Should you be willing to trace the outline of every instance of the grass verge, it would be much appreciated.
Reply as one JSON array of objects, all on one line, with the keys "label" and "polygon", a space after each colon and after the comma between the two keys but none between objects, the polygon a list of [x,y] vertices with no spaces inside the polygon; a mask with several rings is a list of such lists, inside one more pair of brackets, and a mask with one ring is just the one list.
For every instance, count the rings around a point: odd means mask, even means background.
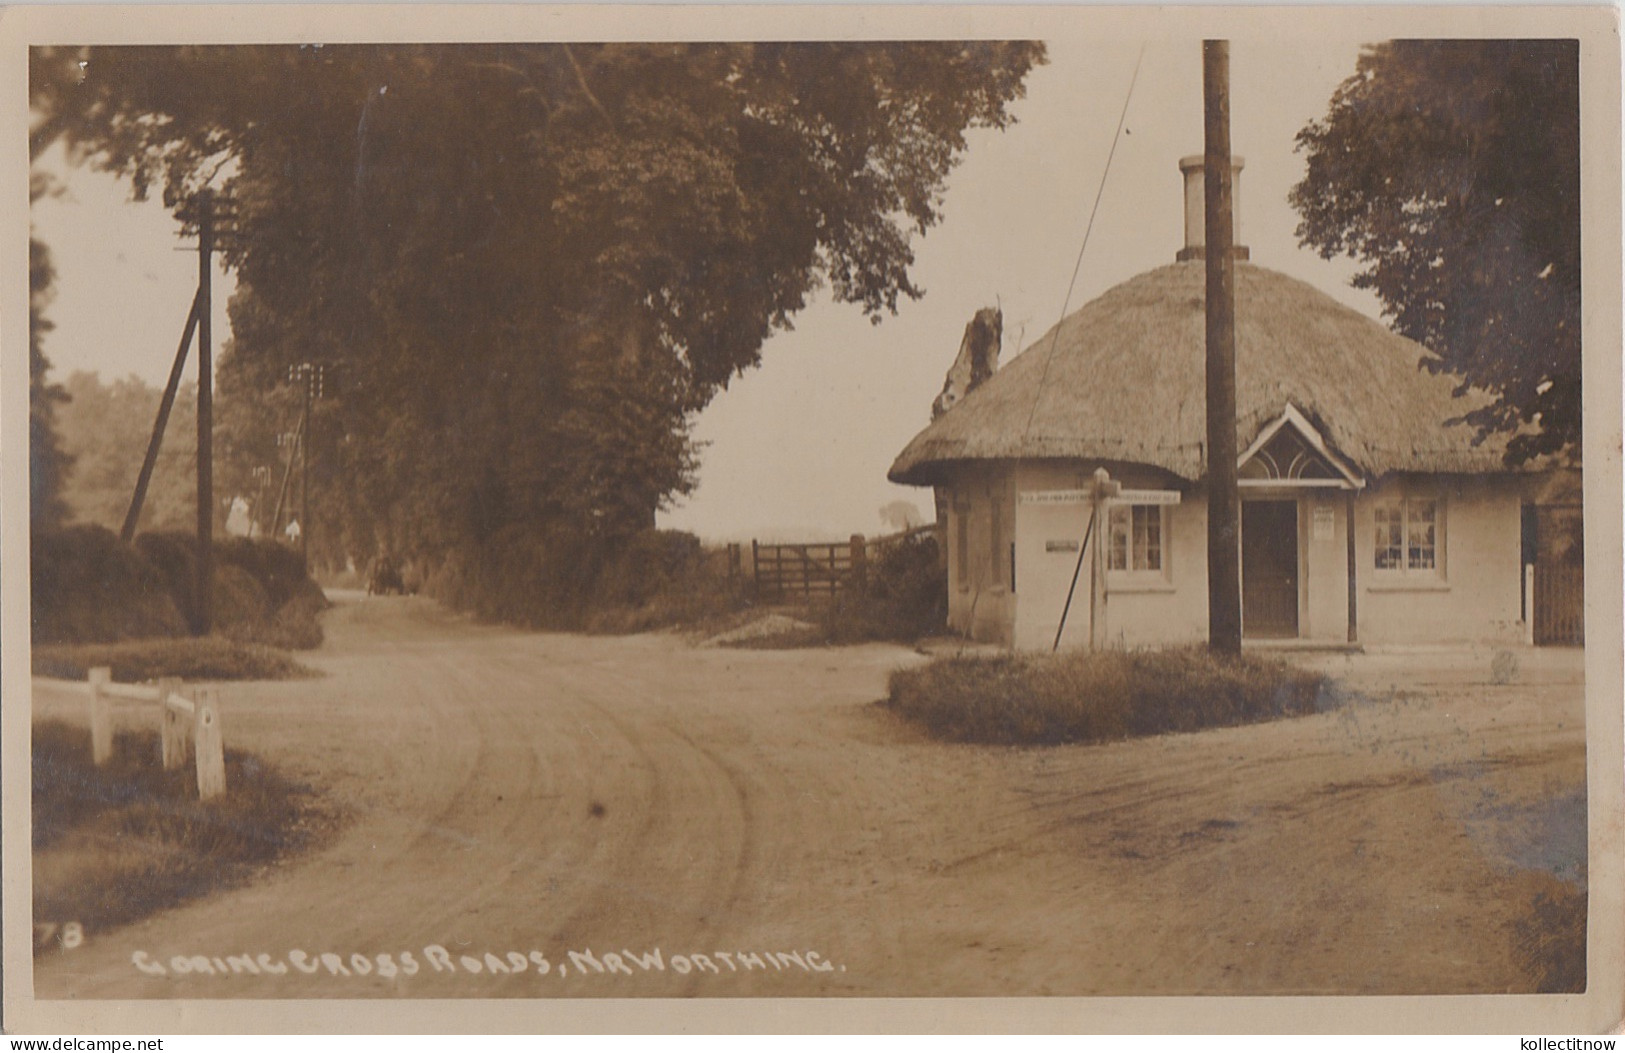
[{"label": "grass verge", "polygon": [[211,636],[198,638],[156,638],[108,644],[66,644],[36,645],[32,650],[32,674],[76,680],[86,679],[89,667],[110,666],[115,682],[138,682],[168,675],[190,680],[261,680],[290,679],[317,675],[314,671],[292,659],[287,652],[262,644]]},{"label": "grass verge", "polygon": [[1252,655],[1225,657],[1195,647],[1141,652],[1109,651],[1037,656],[953,657],[892,674],[885,706],[926,728],[936,738],[957,742],[1023,745],[1089,743],[1250,723],[1315,712],[1326,706],[1326,677]]},{"label": "grass verge", "polygon": [[256,871],[312,844],[335,825],[310,788],[285,778],[249,754],[226,750],[228,794],[209,803],[199,802],[191,766],[165,773],[159,765],[157,733],[120,733],[111,763],[100,768],[91,763],[88,732],[56,721],[34,724],[32,745],[33,893],[36,953],[84,939],[218,889],[240,883]]}]

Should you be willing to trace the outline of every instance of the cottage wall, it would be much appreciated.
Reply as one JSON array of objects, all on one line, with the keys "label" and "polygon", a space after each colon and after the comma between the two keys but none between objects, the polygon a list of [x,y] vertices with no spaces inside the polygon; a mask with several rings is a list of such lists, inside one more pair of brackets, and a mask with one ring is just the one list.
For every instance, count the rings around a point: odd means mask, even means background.
[{"label": "cottage wall", "polygon": [[[1386,483],[1355,495],[1358,641],[1371,645],[1517,641],[1523,638],[1520,549],[1520,494],[1505,477],[1420,477]],[[956,633],[1025,650],[1050,650],[1076,569],[1077,579],[1061,640],[1063,649],[1089,646],[1091,559],[1077,565],[1090,510],[1087,502],[1053,503],[1022,502],[1021,494],[1088,489],[1095,463],[992,462],[964,469],[954,480],[948,530],[949,626]],[[1207,636],[1206,496],[1195,488],[1164,512],[1162,573],[1150,575],[1108,572],[1105,617],[1111,646],[1134,647],[1200,642]],[[1298,502],[1299,639],[1339,645],[1348,639],[1347,495],[1344,491],[1244,490],[1242,498],[1293,498]],[[1391,573],[1375,568],[1376,508],[1404,497],[1437,500],[1439,549],[1437,574]],[[1178,489],[1173,480],[1154,468],[1111,464],[1113,478],[1135,489]]]},{"label": "cottage wall", "polygon": [[[1091,562],[1087,555],[1078,570],[1080,547],[1090,514],[1088,503],[1053,504],[1021,503],[1020,494],[1086,489],[1097,465],[1074,462],[1021,462],[1015,467],[1016,527],[1016,596],[1014,644],[1018,649],[1045,650],[1051,649],[1076,569],[1077,582],[1061,639],[1061,648],[1088,647],[1091,632],[1090,615]],[[1206,508],[1187,500],[1166,510],[1162,575],[1149,577],[1108,573],[1106,613],[1107,635],[1115,646],[1136,647],[1201,639],[1206,633],[1205,564]],[[1168,474],[1144,466],[1107,464],[1113,478],[1129,488],[1160,489],[1173,487]]]},{"label": "cottage wall", "polygon": [[[1302,495],[1299,502],[1300,638],[1331,644],[1347,643],[1348,635],[1348,565],[1347,553],[1348,531],[1347,491]],[[1358,563],[1362,581],[1367,567]]]},{"label": "cottage wall", "polygon": [[[1521,618],[1520,496],[1508,479],[1493,477],[1423,477],[1391,481],[1364,494],[1357,507],[1356,550],[1360,568],[1359,637],[1363,643],[1380,644],[1475,642],[1517,642],[1523,638]],[[1438,499],[1442,518],[1443,564],[1436,576],[1388,575],[1374,569],[1377,505],[1400,496]]]},{"label": "cottage wall", "polygon": [[1015,529],[1015,515],[1011,473],[1007,465],[992,463],[968,468],[953,479],[948,504],[947,558],[949,579],[948,620],[949,630],[979,641],[1011,645],[1016,599],[1011,587],[1009,552]]}]

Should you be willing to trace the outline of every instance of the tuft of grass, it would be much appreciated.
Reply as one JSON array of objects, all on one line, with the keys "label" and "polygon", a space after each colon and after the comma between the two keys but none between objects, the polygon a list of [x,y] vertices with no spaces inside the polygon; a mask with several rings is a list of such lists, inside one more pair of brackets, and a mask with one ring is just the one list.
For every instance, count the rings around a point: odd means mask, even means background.
[{"label": "tuft of grass", "polygon": [[35,646],[32,651],[32,674],[76,680],[85,679],[91,667],[110,666],[116,682],[137,682],[168,676],[191,680],[262,680],[291,679],[316,675],[313,671],[292,659],[286,652],[261,644],[213,636],[196,638],[157,638],[108,644],[59,644]]},{"label": "tuft of grass", "polygon": [[[720,646],[733,649],[748,650],[787,650],[806,649],[833,646],[836,642],[826,625],[821,622],[807,627],[790,628],[783,631],[759,635],[747,636],[723,642]],[[854,638],[843,641],[848,643],[865,642],[869,638]]]},{"label": "tuft of grass", "polygon": [[1253,655],[1227,657],[1194,647],[1151,651],[1109,651],[1036,656],[953,657],[892,674],[885,706],[946,741],[1019,745],[1050,745],[1098,742],[1251,723],[1315,712],[1324,707],[1326,677]]},{"label": "tuft of grass", "polygon": [[[191,766],[168,772],[161,770],[156,732],[118,734],[111,763],[97,768],[90,760],[88,731],[56,722],[41,722],[32,728],[33,907],[38,933],[75,925],[85,935],[105,931],[243,880],[259,869],[312,845],[334,827],[334,817],[323,809],[311,788],[285,778],[248,753],[226,750],[227,795],[206,803],[198,800]],[[50,949],[50,942],[36,945],[36,951]]]},{"label": "tuft of grass", "polygon": [[595,610],[585,616],[583,631],[600,635],[627,635],[675,628],[691,632],[702,632],[707,627],[725,623],[733,616],[747,608],[745,601],[738,595],[710,581],[697,579],[685,587],[674,587],[635,606],[612,607]]}]

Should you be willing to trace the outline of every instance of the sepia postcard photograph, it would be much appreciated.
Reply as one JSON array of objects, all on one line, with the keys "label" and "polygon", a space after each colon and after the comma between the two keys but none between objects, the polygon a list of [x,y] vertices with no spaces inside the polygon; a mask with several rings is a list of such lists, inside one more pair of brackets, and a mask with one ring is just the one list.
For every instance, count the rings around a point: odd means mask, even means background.
[{"label": "sepia postcard photograph", "polygon": [[1613,7],[1293,8],[211,6],[10,8],[0,13],[3,215],[5,1029],[9,1031],[248,1032],[627,1030],[1614,1031],[1625,1014],[1625,836],[1622,825],[1620,41]]}]

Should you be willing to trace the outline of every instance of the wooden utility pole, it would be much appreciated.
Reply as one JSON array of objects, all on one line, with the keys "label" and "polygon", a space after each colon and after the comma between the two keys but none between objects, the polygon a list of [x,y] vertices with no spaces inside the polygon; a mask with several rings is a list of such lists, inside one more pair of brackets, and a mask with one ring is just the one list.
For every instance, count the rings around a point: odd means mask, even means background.
[{"label": "wooden utility pole", "polygon": [[194,635],[206,635],[211,629],[211,606],[213,497],[212,484],[212,402],[211,289],[213,240],[212,191],[204,190],[197,195],[197,217],[199,236],[199,281],[197,297],[198,361],[197,426],[197,530],[195,622],[193,627]]},{"label": "wooden utility pole", "polygon": [[312,390],[314,380],[307,367],[305,376],[303,418],[301,429],[302,436],[300,445],[301,459],[301,508],[300,517],[301,529],[300,533],[301,555],[308,576],[309,570],[308,548],[311,527],[309,497],[309,426],[311,410]]},{"label": "wooden utility pole", "polygon": [[1232,654],[1241,652],[1241,616],[1235,360],[1235,296],[1228,41],[1210,39],[1203,44],[1205,258],[1206,276],[1206,403],[1208,507],[1209,649]]},{"label": "wooden utility pole", "polygon": [[283,474],[267,535],[274,539],[281,533],[281,518],[290,482],[298,456],[299,446],[303,441],[303,418],[298,430],[290,433],[282,433],[279,437],[279,446],[284,445],[283,439],[288,447],[288,462]]},{"label": "wooden utility pole", "polygon": [[[303,404],[298,431],[297,446],[291,455],[288,470],[292,472],[293,458],[296,454],[300,461],[301,490],[299,519],[301,552],[308,571],[308,545],[311,526],[309,497],[309,461],[312,402],[322,397],[326,370],[324,365],[306,361],[289,367],[288,375],[290,383],[303,383]],[[282,500],[279,496],[277,509],[281,508]]]}]

